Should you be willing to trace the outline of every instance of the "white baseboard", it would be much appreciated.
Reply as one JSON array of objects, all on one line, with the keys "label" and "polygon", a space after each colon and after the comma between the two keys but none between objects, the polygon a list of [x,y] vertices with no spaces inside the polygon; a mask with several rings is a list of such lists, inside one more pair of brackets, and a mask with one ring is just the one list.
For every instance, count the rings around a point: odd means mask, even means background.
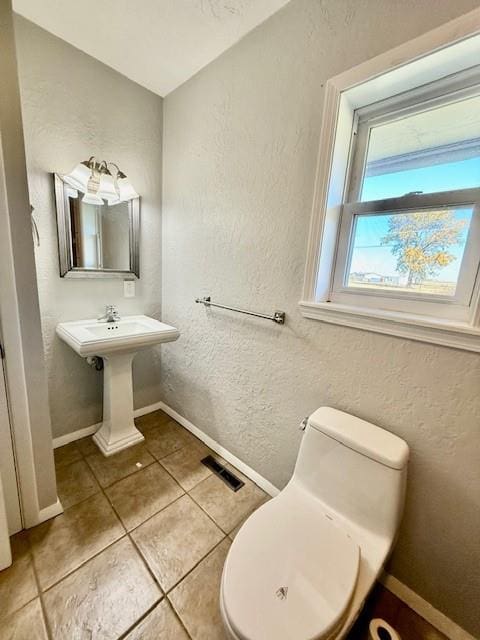
[{"label": "white baseboard", "polygon": [[[392,575],[383,572],[379,579],[384,586],[414,611],[451,640],[475,640],[475,638],[411,589]],[[134,416],[139,417],[157,410],[162,410],[202,441],[210,448],[235,467],[273,498],[281,491],[266,479],[181,415],[162,401],[134,410]],[[92,434],[100,427],[101,423],[55,438],[53,441],[54,449]],[[58,502],[41,511],[42,521],[57,515],[63,511],[62,505]]]},{"label": "white baseboard", "polygon": [[82,428],[73,432],[57,437],[53,439],[53,448],[55,449],[75,441],[94,434],[100,427],[102,423],[98,423],[96,424]]},{"label": "white baseboard", "polygon": [[234,466],[269,495],[275,497],[281,491],[258,473],[206,434],[192,423],[163,402],[158,402],[158,408],[161,409],[203,442],[211,449]]},{"label": "white baseboard", "polygon": [[153,404],[140,408],[134,410],[134,416],[136,417],[140,417],[147,414],[158,410],[163,408],[165,406],[163,402],[160,401]]},{"label": "white baseboard", "polygon": [[378,580],[389,590],[420,616],[451,640],[475,640],[475,638],[444,614],[395,577],[383,571],[383,573]]}]

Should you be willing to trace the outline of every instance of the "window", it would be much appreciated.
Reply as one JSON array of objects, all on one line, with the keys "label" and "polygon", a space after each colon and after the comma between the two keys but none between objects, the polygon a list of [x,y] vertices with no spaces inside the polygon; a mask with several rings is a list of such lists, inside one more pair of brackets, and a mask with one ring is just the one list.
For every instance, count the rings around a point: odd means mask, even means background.
[{"label": "window", "polygon": [[353,303],[423,314],[432,317],[468,321],[480,257],[480,241],[477,204],[480,200],[480,83],[480,74],[469,72],[459,90],[459,75],[423,88],[355,111],[346,199],[342,208],[339,242],[331,300],[349,305],[353,293]]},{"label": "window", "polygon": [[[405,59],[395,68],[378,74],[378,67],[385,64],[381,58],[371,61],[327,83],[325,108],[304,294],[300,307],[304,315],[311,318],[480,351],[479,303],[480,227],[480,67],[470,67],[472,60],[480,60],[480,37],[476,35],[453,44],[447,40],[456,27],[453,23],[424,37],[425,48],[436,39],[444,39],[443,46],[407,62],[410,42],[390,54],[390,59]],[[480,30],[480,12],[474,12],[475,29]]]}]

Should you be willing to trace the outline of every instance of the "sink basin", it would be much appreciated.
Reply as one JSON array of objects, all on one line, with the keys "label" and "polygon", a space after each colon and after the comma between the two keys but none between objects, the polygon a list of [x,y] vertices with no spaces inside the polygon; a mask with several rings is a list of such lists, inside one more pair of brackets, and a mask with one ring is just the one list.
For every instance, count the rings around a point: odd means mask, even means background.
[{"label": "sink basin", "polygon": [[104,366],[103,422],[93,437],[94,442],[106,457],[144,440],[144,437],[134,424],[133,405],[132,362],[137,351],[159,344],[177,340],[180,334],[177,329],[147,316],[139,315],[126,317],[114,322],[100,322],[96,320],[87,320],[59,323],[56,329],[57,335],[81,357],[98,356],[103,358]]},{"label": "sink basin", "polygon": [[135,352],[140,349],[162,343],[176,340],[179,336],[178,330],[173,327],[143,315],[125,317],[118,321],[110,323],[93,320],[87,320],[59,323],[56,330],[57,335],[76,351],[81,357],[96,356],[106,356],[110,354],[131,351]]}]

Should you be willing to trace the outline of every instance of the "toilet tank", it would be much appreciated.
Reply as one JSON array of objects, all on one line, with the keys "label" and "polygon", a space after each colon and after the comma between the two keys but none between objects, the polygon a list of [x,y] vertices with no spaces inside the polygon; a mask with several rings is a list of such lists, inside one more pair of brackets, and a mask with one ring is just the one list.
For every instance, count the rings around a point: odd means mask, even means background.
[{"label": "toilet tank", "polygon": [[353,416],[329,407],[321,407],[309,417],[291,482],[301,485],[325,504],[328,508],[357,525],[379,535],[394,539],[403,510],[409,449],[405,441],[386,430]]}]

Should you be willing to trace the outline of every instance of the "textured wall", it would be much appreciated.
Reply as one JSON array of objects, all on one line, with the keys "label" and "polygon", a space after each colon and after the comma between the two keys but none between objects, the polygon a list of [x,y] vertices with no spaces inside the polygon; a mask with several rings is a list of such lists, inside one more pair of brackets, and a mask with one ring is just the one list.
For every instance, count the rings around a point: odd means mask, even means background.
[{"label": "textured wall", "polygon": [[[163,319],[180,328],[181,340],[165,346],[162,357],[162,399],[279,487],[290,478],[301,437],[296,427],[302,417],[326,403],[382,425],[409,441],[412,451],[408,497],[402,533],[390,567],[392,573],[475,635],[480,633],[478,610],[480,547],[479,489],[480,363],[479,355],[302,319],[296,307],[301,295],[322,105],[322,83],[332,76],[479,5],[476,0],[295,0],[168,97],[164,102],[163,285]],[[289,314],[286,327],[193,304],[195,296],[204,295],[242,307],[263,310],[283,309]]]},{"label": "textured wall", "polygon": [[[94,317],[100,314],[107,303],[117,304],[122,314],[143,313],[160,318],[161,305],[161,198],[162,100],[109,68],[18,16],[15,22],[30,194],[40,232],[41,244],[36,251],[37,270],[43,331],[49,379],[50,402],[54,437],[99,422],[102,414],[102,374],[96,372],[55,336],[55,326],[60,321]],[[137,297],[132,299],[123,299],[123,282],[119,280],[68,280],[59,277],[55,206],[51,172],[67,173],[81,160],[93,154],[117,162],[127,174],[142,197],[141,212],[141,278],[137,283]],[[134,366],[135,406],[144,406],[159,400],[160,349],[153,349],[137,355]]]}]

